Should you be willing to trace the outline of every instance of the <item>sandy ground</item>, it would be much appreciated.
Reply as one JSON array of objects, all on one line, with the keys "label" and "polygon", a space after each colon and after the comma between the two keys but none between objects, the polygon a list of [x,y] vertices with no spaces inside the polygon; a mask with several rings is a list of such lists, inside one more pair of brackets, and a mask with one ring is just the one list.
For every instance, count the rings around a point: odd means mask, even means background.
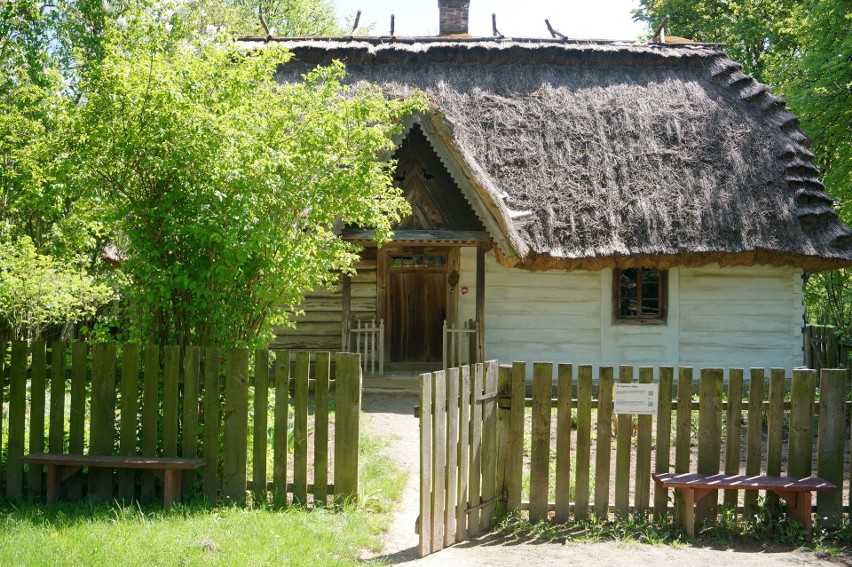
[{"label": "sandy ground", "polygon": [[397,464],[409,471],[409,479],[402,501],[398,507],[393,525],[384,538],[384,549],[379,555],[365,555],[364,559],[377,559],[393,564],[525,567],[535,564],[581,564],[594,561],[602,565],[704,566],[709,565],[719,566],[735,564],[739,567],[788,565],[852,565],[852,556],[821,558],[812,553],[793,551],[786,549],[766,549],[761,546],[742,546],[731,550],[702,546],[676,547],[618,543],[521,543],[491,535],[472,541],[464,542],[422,559],[417,558],[418,536],[413,532],[418,510],[419,453],[418,448],[418,423],[413,414],[418,398],[414,395],[364,393],[363,408],[368,417],[367,425],[372,431],[387,435],[390,441],[387,451]]}]

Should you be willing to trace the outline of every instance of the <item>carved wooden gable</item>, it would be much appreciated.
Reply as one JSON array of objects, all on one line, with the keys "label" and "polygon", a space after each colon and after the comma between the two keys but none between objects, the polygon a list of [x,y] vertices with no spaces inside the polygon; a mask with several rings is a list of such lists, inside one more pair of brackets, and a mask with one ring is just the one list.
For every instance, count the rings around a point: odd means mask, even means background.
[{"label": "carved wooden gable", "polygon": [[484,231],[484,227],[442,163],[432,148],[419,126],[414,125],[395,156],[398,162],[394,176],[396,185],[402,188],[412,208],[412,214],[402,220],[396,228],[403,230],[455,230]]}]

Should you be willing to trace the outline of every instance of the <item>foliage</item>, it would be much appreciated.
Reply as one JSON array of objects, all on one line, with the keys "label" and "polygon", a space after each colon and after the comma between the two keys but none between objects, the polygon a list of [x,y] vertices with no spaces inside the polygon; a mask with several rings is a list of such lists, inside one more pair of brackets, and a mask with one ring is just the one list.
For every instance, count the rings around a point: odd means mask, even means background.
[{"label": "foliage", "polygon": [[[838,213],[847,224],[852,224],[852,138],[849,134],[849,126],[852,122],[852,64],[852,13],[846,0],[733,0],[726,2],[711,0],[640,0],[640,8],[634,12],[634,19],[648,23],[648,30],[654,30],[667,14],[671,16],[667,29],[670,33],[703,42],[722,42],[732,58],[743,63],[746,71],[759,80],[772,86],[774,92],[786,100],[791,111],[800,117],[802,130],[810,137],[817,163],[822,169],[827,193],[835,199]],[[811,319],[829,316],[828,322],[850,333],[848,289],[852,288],[850,271],[842,271],[812,277],[806,288],[806,303]],[[823,300],[831,301],[846,293],[845,304],[821,304]]]},{"label": "foliage", "polygon": [[805,304],[810,324],[832,324],[848,337],[852,331],[852,270],[848,269],[839,270],[809,275],[808,279],[805,285]]},{"label": "foliage", "polygon": [[278,87],[273,78],[277,65],[288,58],[286,52],[273,46],[251,53],[223,40],[185,38],[175,18],[164,21],[140,12],[123,33],[107,34],[106,56],[96,72],[85,78],[86,105],[81,105],[66,139],[70,185],[102,206],[109,222],[122,237],[127,259],[122,269],[134,280],[127,297],[140,327],[139,339],[198,344],[256,344],[264,340],[267,321],[279,322],[302,300],[304,291],[333,284],[333,272],[350,270],[356,250],[336,236],[331,227],[340,222],[375,227],[380,238],[387,238],[391,226],[407,206],[399,191],[391,186],[389,164],[376,158],[389,150],[401,116],[417,108],[416,103],[387,102],[378,88],[351,89],[341,84],[344,69],[339,63],[306,75],[304,83]]},{"label": "foliage", "polygon": [[[277,66],[285,62],[289,54],[274,45],[251,51],[237,45],[226,33],[256,19],[255,4],[238,0],[208,2],[63,0],[49,8],[37,3],[4,4],[0,44],[7,80],[0,82],[0,153],[5,167],[0,170],[0,239],[8,242],[28,235],[39,253],[71,263],[85,256],[88,273],[103,280],[129,281],[121,294],[124,320],[130,339],[226,346],[261,344],[267,336],[270,322],[283,322],[306,291],[333,283],[333,272],[350,270],[356,248],[341,242],[332,229],[344,222],[375,228],[381,239],[408,205],[390,182],[390,163],[378,160],[388,154],[402,115],[419,108],[419,102],[388,102],[377,88],[343,86],[343,65],[313,71],[302,84],[280,87],[273,79]],[[291,0],[263,3],[267,21],[284,27],[276,33],[333,33],[332,7],[322,0]],[[225,18],[221,26],[201,25],[207,17]]]},{"label": "foliage", "polygon": [[97,308],[110,300],[112,296],[112,290],[104,284],[95,282],[81,267],[62,264],[53,257],[37,253],[30,238],[24,237],[17,241],[0,247],[0,319],[9,326],[15,339],[37,339],[48,326],[73,322],[94,314]]},{"label": "foliage", "polygon": [[267,35],[260,22],[261,13],[271,35],[295,37],[312,36],[329,36],[342,35],[349,31],[336,20],[333,4],[327,0],[201,0],[185,4],[180,8],[189,21],[196,25],[200,33],[206,31],[208,26],[225,29],[237,35],[258,36]]}]

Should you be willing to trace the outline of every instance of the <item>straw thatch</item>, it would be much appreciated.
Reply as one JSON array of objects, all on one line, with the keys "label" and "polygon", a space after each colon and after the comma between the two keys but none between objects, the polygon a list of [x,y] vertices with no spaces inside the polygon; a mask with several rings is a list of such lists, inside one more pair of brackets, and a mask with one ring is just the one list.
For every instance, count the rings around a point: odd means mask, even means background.
[{"label": "straw thatch", "polygon": [[420,119],[433,145],[445,144],[439,153],[453,175],[469,199],[488,201],[474,210],[495,212],[496,222],[482,221],[495,237],[501,262],[531,269],[598,269],[609,266],[738,265],[764,264],[797,266],[814,271],[852,264],[852,232],[839,221],[824,190],[796,117],[784,110],[784,104],[721,53],[708,46],[667,46],[633,43],[576,43],[541,41],[476,41],[288,40],[295,60],[279,68],[279,81],[293,81],[312,66],[340,58],[347,66],[348,80],[379,83],[390,97],[408,96],[418,89],[426,92],[438,113]]}]

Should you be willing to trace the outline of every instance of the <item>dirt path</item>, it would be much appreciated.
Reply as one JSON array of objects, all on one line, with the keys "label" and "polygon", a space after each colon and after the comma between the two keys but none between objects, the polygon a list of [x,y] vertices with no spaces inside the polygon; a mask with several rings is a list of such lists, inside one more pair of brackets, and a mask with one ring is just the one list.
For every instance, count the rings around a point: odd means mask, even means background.
[{"label": "dirt path", "polygon": [[383,560],[391,564],[526,567],[537,564],[581,564],[591,562],[608,566],[663,565],[694,567],[710,565],[719,566],[735,564],[739,567],[792,565],[811,566],[852,565],[852,557],[821,558],[812,553],[784,550],[765,549],[760,546],[748,546],[729,549],[695,546],[687,547],[656,546],[618,542],[592,543],[521,543],[494,536],[485,536],[477,540],[461,543],[421,560],[417,559],[417,536],[413,531],[418,512],[419,449],[418,423],[412,414],[418,398],[414,395],[364,393],[363,407],[368,417],[366,426],[374,432],[387,435],[390,441],[388,453],[398,465],[409,472],[408,483],[391,528],[384,538],[384,549],[380,554],[363,557]]}]

